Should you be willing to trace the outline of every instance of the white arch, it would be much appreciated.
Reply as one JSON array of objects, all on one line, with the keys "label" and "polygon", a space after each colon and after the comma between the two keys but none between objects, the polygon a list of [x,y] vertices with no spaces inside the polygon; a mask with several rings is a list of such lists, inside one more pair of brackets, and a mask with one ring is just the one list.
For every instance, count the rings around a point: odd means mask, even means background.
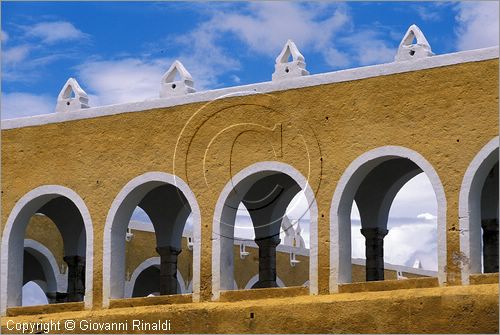
[{"label": "white arch", "polygon": [[[160,266],[160,257],[152,257],[147,259],[137,266],[137,267],[131,275],[130,280],[125,282],[125,298],[130,298],[133,294],[133,290],[138,277],[142,272],[151,266]],[[186,293],[186,287],[185,282],[179,270],[177,270],[177,280],[179,284],[182,294]]]},{"label": "white arch", "polygon": [[393,158],[407,158],[416,164],[428,177],[435,193],[437,202],[437,211],[438,275],[438,280],[442,285],[446,280],[446,212],[447,204],[444,189],[438,175],[432,165],[420,154],[410,149],[398,146],[384,146],[369,151],[356,158],[348,167],[338,182],[333,197],[330,209],[330,292],[337,292],[339,283],[351,283],[351,231],[350,216],[352,204],[356,190],[366,176],[372,169],[383,161]]},{"label": "white arch", "polygon": [[36,254],[32,253],[34,257],[38,259],[43,269],[47,282],[47,289],[60,292],[65,292],[67,289],[67,274],[61,274],[58,264],[54,256],[50,250],[38,241],[31,239],[24,239],[24,248],[33,250]]},{"label": "white arch", "polygon": [[86,258],[85,289],[84,306],[89,310],[92,306],[93,270],[93,229],[90,214],[83,200],[77,193],[70,189],[59,185],[45,185],[36,188],[24,195],[15,205],[10,213],[4,228],[2,237],[1,254],[1,259],[2,271],[0,275],[1,290],[0,293],[0,311],[1,315],[6,315],[7,308],[11,306],[19,306],[21,302],[22,276],[22,271],[16,271],[17,267],[22,264],[25,229],[32,215],[50,200],[62,196],[72,201],[79,211],[84,223],[86,236]]},{"label": "white arch", "polygon": [[309,205],[310,217],[310,264],[309,268],[310,294],[318,294],[318,241],[317,230],[318,212],[317,205],[314,193],[307,180],[300,172],[293,167],[284,163],[272,161],[266,161],[253,164],[236,174],[225,186],[220,195],[216,204],[212,229],[212,300],[218,300],[220,296],[221,284],[221,240],[220,235],[221,229],[220,224],[223,210],[227,199],[234,187],[247,177],[262,171],[274,171],[286,174],[294,180],[303,190]]},{"label": "white arch", "polygon": [[[245,286],[244,289],[251,289],[254,284],[259,280],[259,274],[256,274],[251,278]],[[280,287],[286,287],[282,280],[277,276],[276,278],[276,282],[279,288]]]},{"label": "white arch", "polygon": [[469,277],[471,273],[481,273],[481,228],[480,224],[471,226],[470,221],[480,222],[481,218],[481,209],[480,205],[481,191],[488,174],[495,164],[499,159],[499,137],[497,136],[491,140],[480,150],[469,165],[463,177],[459,198],[459,215],[460,237],[460,250],[462,254],[461,276],[463,284],[469,284]]},{"label": "white arch", "polygon": [[114,200],[108,213],[104,229],[103,248],[103,307],[108,309],[110,299],[123,298],[125,293],[125,238],[121,233],[122,229],[116,228],[121,225],[128,224],[132,212],[136,207],[140,200],[150,191],[156,187],[161,185],[168,184],[175,186],[181,191],[189,203],[193,220],[193,301],[199,301],[200,291],[201,223],[200,210],[194,194],[186,183],[180,178],[171,174],[160,172],[148,172],[133,179],[122,188]]}]

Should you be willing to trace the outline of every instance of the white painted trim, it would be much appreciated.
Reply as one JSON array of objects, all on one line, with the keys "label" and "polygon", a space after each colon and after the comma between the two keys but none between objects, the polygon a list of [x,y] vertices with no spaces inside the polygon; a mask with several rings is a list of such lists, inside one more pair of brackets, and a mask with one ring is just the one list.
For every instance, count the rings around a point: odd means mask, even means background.
[{"label": "white painted trim", "polygon": [[178,97],[162,98],[136,102],[89,108],[68,113],[57,113],[33,116],[14,119],[2,120],[1,129],[11,129],[99,117],[131,112],[135,112],[181,105],[192,103],[210,101],[232,96],[241,96],[282,91],[286,90],[362,79],[421,70],[470,62],[475,62],[498,58],[499,48],[495,47],[459,52],[418,59],[368,66],[294,78],[246,85],[193,93]]},{"label": "white painted trim", "polygon": [[[438,273],[437,271],[423,269],[419,268],[415,268],[407,266],[393,264],[384,262],[384,269],[389,270],[396,271],[400,271],[408,273],[416,274],[417,275],[437,277]],[[365,266],[366,262],[366,259],[358,258],[353,258],[352,260],[352,264],[354,265],[358,265]]]},{"label": "white painted trim", "polygon": [[253,164],[236,174],[226,185],[219,196],[214,212],[214,216],[212,230],[212,300],[217,300],[220,298],[221,284],[221,250],[220,225],[222,214],[226,201],[234,187],[246,178],[259,172],[266,171],[274,171],[283,173],[294,179],[303,191],[309,204],[310,218],[310,233],[309,268],[310,294],[318,294],[318,233],[317,229],[318,221],[318,210],[315,195],[306,178],[297,170],[293,167],[284,163],[272,161],[266,161]]},{"label": "white painted trim", "polygon": [[359,185],[369,172],[383,160],[396,157],[407,158],[419,166],[429,179],[436,196],[438,210],[437,217],[438,279],[441,285],[445,283],[446,279],[446,213],[447,205],[445,193],[440,178],[431,164],[420,154],[410,149],[398,146],[384,146],[369,151],[356,158],[348,167],[338,182],[333,197],[330,209],[330,293],[338,292],[338,284],[351,282],[351,225],[350,216],[353,198]]},{"label": "white painted trim", "polygon": [[[67,274],[61,274],[57,261],[51,251],[45,246],[39,242],[35,240],[31,239],[24,239],[24,249],[31,249],[37,253],[36,255],[32,253],[32,256],[38,259],[41,265],[44,271],[47,282],[47,286],[50,287],[51,286],[48,281],[48,275],[53,274],[55,282],[55,290],[59,292],[66,292],[67,288]],[[45,258],[43,259],[39,259],[37,258]]]},{"label": "white painted trim", "polygon": [[[248,281],[244,288],[246,290],[251,289],[253,285],[257,282],[259,278],[259,274],[256,274]],[[277,286],[282,288],[286,286],[282,280],[277,276],[276,279],[276,283],[279,285]]]},{"label": "white painted trim", "polygon": [[57,185],[45,185],[36,188],[24,195],[15,205],[9,215],[3,231],[1,249],[1,264],[2,270],[0,274],[0,314],[5,315],[8,307],[16,305],[20,305],[21,292],[16,293],[18,290],[16,283],[20,280],[22,283],[22,271],[15,271],[13,264],[21,263],[23,253],[25,229],[29,222],[30,217],[46,203],[51,200],[57,197],[62,196],[72,201],[79,211],[83,219],[86,235],[86,266],[85,289],[84,305],[86,309],[92,308],[93,280],[93,229],[90,214],[84,202],[80,196],[69,188]]},{"label": "white painted trim", "polygon": [[460,241],[460,248],[462,261],[461,268],[461,278],[464,285],[469,284],[469,277],[471,273],[481,273],[481,226],[470,227],[470,217],[480,220],[481,213],[480,202],[482,187],[489,172],[498,161],[499,137],[497,136],[491,140],[478,152],[469,165],[464,175],[461,186],[459,198],[459,219]]},{"label": "white painted trim", "polygon": [[[116,226],[126,224],[127,226],[129,221],[124,222],[125,216],[131,215],[138,203],[147,192],[157,186],[164,184],[169,184],[178,188],[187,200],[191,208],[193,227],[193,302],[199,301],[200,297],[201,227],[201,221],[200,210],[194,194],[186,183],[180,178],[171,174],[160,172],[148,172],[133,179],[124,186],[113,201],[107,216],[104,229],[103,248],[103,307],[108,309],[110,298],[116,299],[124,297],[125,281],[124,275],[125,253],[117,243],[119,238],[123,238],[123,243],[125,243],[125,236],[115,238],[117,239],[114,243],[113,231]],[[113,252],[119,259],[113,259]]]},{"label": "white painted trim", "polygon": [[[132,296],[134,287],[138,277],[143,271],[151,266],[160,266],[160,257],[152,257],[147,259],[137,266],[130,278],[130,281],[125,281],[125,298],[131,298]],[[177,280],[179,284],[181,290],[181,294],[187,293],[185,282],[179,270],[177,270]]]}]

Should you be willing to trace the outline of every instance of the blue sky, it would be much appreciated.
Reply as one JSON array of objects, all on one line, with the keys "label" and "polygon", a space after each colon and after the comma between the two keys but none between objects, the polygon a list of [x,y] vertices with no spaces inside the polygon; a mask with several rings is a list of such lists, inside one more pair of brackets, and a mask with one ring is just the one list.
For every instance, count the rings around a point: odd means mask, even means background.
[{"label": "blue sky", "polygon": [[90,105],[94,106],[142,100],[157,97],[161,75],[166,71],[174,59],[180,59],[192,74],[198,91],[270,80],[274,67],[274,60],[288,38],[294,40],[305,57],[308,70],[313,74],[392,61],[402,37],[410,24],[415,23],[422,29],[436,54],[498,45],[498,2],[406,2],[304,2],[300,3],[272,2],[214,2],[202,3],[180,2],[106,2],[42,2],[32,3],[3,1],[2,9],[2,119],[53,112],[57,95],[68,77],[75,77],[90,96]]}]

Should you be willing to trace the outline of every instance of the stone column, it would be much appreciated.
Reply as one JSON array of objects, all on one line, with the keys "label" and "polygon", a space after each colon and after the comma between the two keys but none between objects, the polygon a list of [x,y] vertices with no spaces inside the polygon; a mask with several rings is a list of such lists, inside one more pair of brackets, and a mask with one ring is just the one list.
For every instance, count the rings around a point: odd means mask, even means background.
[{"label": "stone column", "polygon": [[278,236],[268,237],[270,238],[258,239],[254,240],[259,247],[259,280],[251,288],[263,288],[278,287],[276,280],[276,247],[281,241]]},{"label": "stone column", "polygon": [[384,280],[384,257],[383,238],[387,235],[388,231],[387,229],[379,228],[362,228],[361,231],[362,234],[365,238],[365,243],[366,267],[365,265],[366,273],[366,281],[373,281]]},{"label": "stone column", "polygon": [[66,302],[67,300],[67,293],[59,292],[47,292],[46,294],[49,304]]},{"label": "stone column", "polygon": [[67,271],[68,275],[68,280],[67,295],[66,302],[76,302],[83,301],[85,293],[85,257],[75,255],[73,256],[65,256],[63,259],[66,263],[68,267]]},{"label": "stone column", "polygon": [[177,278],[177,260],[178,256],[182,250],[171,246],[163,246],[155,248],[157,252],[160,256],[160,295],[168,295],[177,294],[177,287],[178,283]]},{"label": "stone column", "polygon": [[498,219],[487,219],[481,221],[481,225],[483,232],[483,261],[484,273],[494,273],[499,272],[499,224]]}]

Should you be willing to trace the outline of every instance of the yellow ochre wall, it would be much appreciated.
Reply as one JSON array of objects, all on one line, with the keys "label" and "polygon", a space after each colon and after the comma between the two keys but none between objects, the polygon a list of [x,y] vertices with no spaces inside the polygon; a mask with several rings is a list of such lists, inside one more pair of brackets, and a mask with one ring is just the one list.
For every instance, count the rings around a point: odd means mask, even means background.
[{"label": "yellow ochre wall", "polygon": [[177,175],[190,185],[201,210],[201,301],[209,301],[211,297],[212,270],[212,225],[215,205],[220,193],[232,175],[252,164],[263,161],[279,161],[289,164],[305,175],[315,193],[318,207],[319,294],[327,294],[329,285],[330,204],[339,178],[354,159],[371,149],[389,145],[403,146],[419,153],[434,167],[444,187],[447,204],[447,285],[460,285],[459,253],[458,198],[463,175],[472,159],[485,144],[498,134],[498,60],[494,59],[350,81],[262,94],[220,99],[207,103],[194,103],[146,111],[127,113],[2,131],[2,225],[16,203],[24,194],[39,186],[50,184],[66,186],[80,195],[89,209],[94,229],[94,252],[93,303],[95,309],[100,309],[102,301],[102,270],[103,230],[108,211],[114,198],[128,181],[146,172],[161,171]]}]

